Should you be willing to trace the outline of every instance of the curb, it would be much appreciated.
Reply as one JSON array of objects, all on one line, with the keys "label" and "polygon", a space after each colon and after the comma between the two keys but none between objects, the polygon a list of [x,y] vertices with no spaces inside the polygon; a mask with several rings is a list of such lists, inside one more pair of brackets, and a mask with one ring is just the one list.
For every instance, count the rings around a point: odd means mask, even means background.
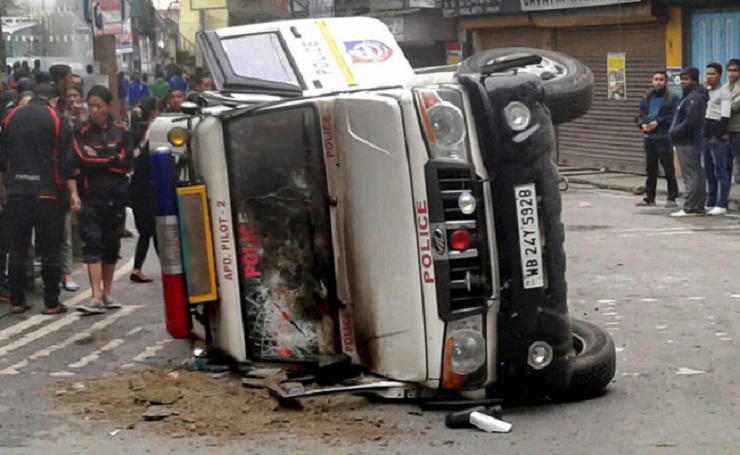
[{"label": "curb", "polygon": [[[590,185],[600,189],[606,189],[626,192],[638,196],[644,194],[644,185],[632,186],[623,184],[607,183],[582,177],[572,176],[567,176],[570,183]],[[740,208],[740,197],[731,195],[728,200],[730,209],[736,209]],[[656,193],[663,196],[667,195],[667,190],[658,188]]]}]

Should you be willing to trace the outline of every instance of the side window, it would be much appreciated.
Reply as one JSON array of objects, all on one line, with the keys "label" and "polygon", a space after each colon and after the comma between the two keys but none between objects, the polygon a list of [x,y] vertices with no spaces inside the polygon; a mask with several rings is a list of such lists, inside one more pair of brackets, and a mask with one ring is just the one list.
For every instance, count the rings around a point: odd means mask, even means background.
[{"label": "side window", "polygon": [[276,33],[266,33],[265,34],[247,35],[234,38],[222,39],[221,44],[226,54],[233,71],[237,76],[284,83],[299,85],[298,79]]}]

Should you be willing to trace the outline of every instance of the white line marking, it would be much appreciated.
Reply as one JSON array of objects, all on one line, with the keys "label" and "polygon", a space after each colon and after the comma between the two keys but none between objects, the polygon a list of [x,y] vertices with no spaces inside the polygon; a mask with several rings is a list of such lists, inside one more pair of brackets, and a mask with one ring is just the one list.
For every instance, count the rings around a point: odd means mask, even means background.
[{"label": "white line marking", "polygon": [[611,326],[616,326],[620,324],[620,322],[618,321],[608,321],[603,324]]},{"label": "white line marking", "polygon": [[698,296],[696,297],[689,297],[688,300],[697,301],[705,300],[706,298],[707,297]]},{"label": "white line marking", "polygon": [[132,329],[128,332],[127,331],[126,336],[130,336],[140,332],[144,329],[143,328],[142,326],[139,326]]},{"label": "white line marking", "polygon": [[68,338],[62,342],[53,345],[41,350],[37,351],[25,359],[1,371],[0,374],[19,374],[18,370],[26,367],[30,362],[42,357],[46,357],[57,351],[85,338],[90,337],[92,332],[98,331],[110,325],[119,319],[126,316],[141,306],[126,306],[112,314],[90,326],[85,332],[80,332]]},{"label": "white line marking", "polygon": [[719,339],[722,341],[732,341],[732,338],[728,337],[723,337]]},{"label": "white line marking", "polygon": [[616,316],[620,314],[617,312],[607,312],[602,314],[604,314],[604,316]]},{"label": "white line marking", "polygon": [[81,368],[95,361],[99,358],[100,354],[105,352],[110,351],[120,346],[126,342],[122,339],[115,339],[112,340],[104,346],[90,354],[81,358],[80,360],[74,363],[67,365],[71,368]]},{"label": "white line marking", "polygon": [[673,340],[666,340],[666,343],[670,344],[674,344],[676,342]]},{"label": "white line marking", "polygon": [[721,332],[717,332],[716,331],[715,336],[719,337],[723,337],[727,336],[727,333],[723,332],[719,331]]},{"label": "white line marking", "polygon": [[729,296],[732,298],[740,299],[740,295],[736,294],[733,294]]},{"label": "white line marking", "polygon": [[600,299],[602,300],[598,300],[597,303],[602,304],[607,304],[616,303],[616,300],[610,299]]},{"label": "white line marking", "polygon": [[640,300],[643,302],[654,302],[658,301],[658,299],[650,298],[644,298]]},{"label": "white line marking", "polygon": [[139,363],[144,361],[147,359],[155,356],[157,352],[164,348],[164,345],[172,341],[173,340],[158,340],[155,346],[146,347],[144,351],[135,356],[132,360]]},{"label": "white line marking", "polygon": [[[7,340],[14,336],[23,332],[29,328],[40,324],[48,320],[56,318],[55,316],[36,315],[27,319],[4,330],[0,331],[0,342]],[[91,291],[88,289],[63,302],[61,302],[71,309],[78,306],[87,299],[91,298]],[[116,271],[114,275],[114,281],[129,273],[133,265],[133,260],[131,260]]]},{"label": "white line marking", "polygon": [[49,376],[56,377],[70,377],[75,375],[76,373],[71,372],[67,371],[58,371],[60,372],[55,372],[49,373]]},{"label": "white line marking", "polygon": [[667,325],[656,325],[656,329],[661,330],[665,330],[663,329],[667,328]]}]

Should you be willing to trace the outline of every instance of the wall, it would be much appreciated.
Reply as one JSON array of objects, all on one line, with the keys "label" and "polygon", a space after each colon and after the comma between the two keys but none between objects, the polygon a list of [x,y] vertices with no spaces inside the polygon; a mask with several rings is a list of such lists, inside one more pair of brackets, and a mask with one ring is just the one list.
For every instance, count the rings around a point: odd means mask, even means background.
[{"label": "wall", "polygon": [[[180,34],[193,44],[197,44],[196,35],[200,30],[200,21],[201,11],[191,9],[191,4],[190,0],[180,0],[179,26]],[[205,22],[203,27],[205,31],[226,27],[228,24],[228,11],[225,9],[204,10]],[[196,66],[203,66],[202,54],[199,49],[196,53]],[[213,0],[213,5],[223,4],[223,1]],[[206,4],[207,0],[200,0],[198,4]]]}]

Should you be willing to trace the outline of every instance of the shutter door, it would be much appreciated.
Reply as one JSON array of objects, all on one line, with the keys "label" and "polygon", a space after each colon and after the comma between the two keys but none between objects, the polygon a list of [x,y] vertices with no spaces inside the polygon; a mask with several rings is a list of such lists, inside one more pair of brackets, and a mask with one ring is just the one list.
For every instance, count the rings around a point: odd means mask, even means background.
[{"label": "shutter door", "polygon": [[551,44],[551,29],[532,27],[520,27],[518,28],[505,28],[491,29],[479,32],[478,36],[479,40],[479,45],[481,50],[502,48],[509,47],[521,47],[548,48]]},{"label": "shutter door", "polygon": [[[663,23],[650,25],[630,26],[589,27],[557,30],[555,48],[559,51],[577,58],[590,67],[595,77],[595,88],[592,108],[585,116],[573,122],[558,127],[558,155],[560,164],[583,167],[606,168],[610,170],[643,174],[644,168],[643,135],[636,127],[634,120],[638,112],[641,99],[651,88],[651,79],[654,71],[665,68],[665,29]],[[626,52],[627,98],[619,101],[607,99],[607,52]]]}]

